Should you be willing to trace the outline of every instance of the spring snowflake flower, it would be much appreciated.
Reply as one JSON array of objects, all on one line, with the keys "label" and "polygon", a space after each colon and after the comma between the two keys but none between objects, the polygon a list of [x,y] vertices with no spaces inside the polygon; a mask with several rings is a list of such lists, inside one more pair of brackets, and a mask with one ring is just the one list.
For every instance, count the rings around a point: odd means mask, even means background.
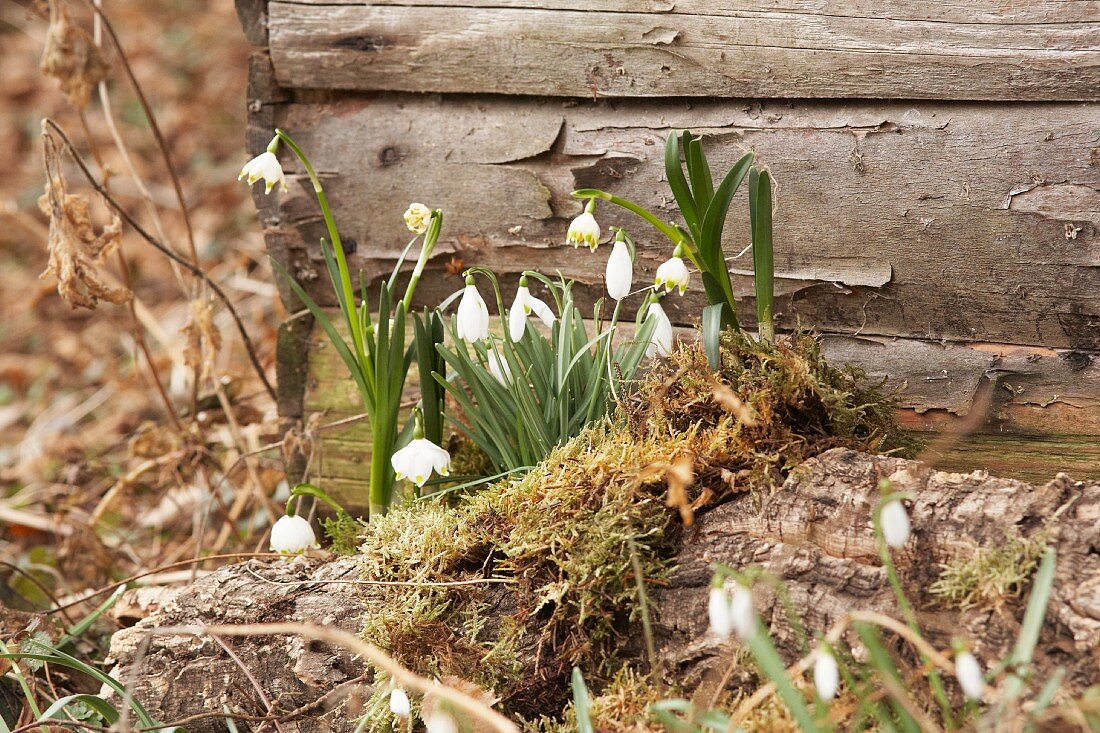
[{"label": "spring snowflake flower", "polygon": [[391,459],[391,464],[398,480],[409,478],[416,486],[421,487],[430,477],[434,470],[440,477],[449,475],[450,462],[451,458],[448,452],[430,441],[422,437],[416,437],[407,446],[394,453]]},{"label": "spring snowflake flower", "polygon": [[456,319],[456,329],[458,337],[468,342],[473,342],[488,338],[489,334],[489,316],[486,304],[474,284],[473,276],[467,276],[466,285],[457,310]]},{"label": "spring snowflake flower", "polygon": [[733,623],[731,615],[729,595],[723,587],[712,587],[709,592],[708,603],[708,613],[711,631],[719,637],[724,639],[729,637],[733,630]]},{"label": "spring snowflake flower", "polygon": [[451,715],[441,711],[434,711],[424,720],[426,733],[459,733],[456,723]]},{"label": "spring snowflake flower", "polygon": [[685,292],[690,279],[689,271],[682,257],[683,253],[683,246],[678,244],[672,257],[658,267],[655,278],[654,289],[659,290],[663,287],[666,293],[670,292],[674,288],[678,288],[681,295]]},{"label": "spring snowflake flower", "polygon": [[819,647],[813,670],[815,688],[819,696],[826,701],[832,700],[836,695],[839,684],[839,671],[836,659],[832,652],[824,647]]},{"label": "spring snowflake flower", "polygon": [[608,293],[610,297],[617,301],[621,300],[629,294],[632,285],[633,271],[633,264],[628,247],[624,241],[617,237],[606,266],[605,279]]},{"label": "spring snowflake flower", "polygon": [[390,692],[389,705],[391,713],[397,717],[405,719],[409,717],[411,713],[411,703],[405,691],[400,688],[395,688]]},{"label": "spring snowflake flower", "polygon": [[583,213],[572,221],[567,232],[566,243],[574,246],[587,245],[593,252],[598,247],[601,235],[601,229],[593,214],[595,207],[595,199],[590,199]]},{"label": "spring snowflake flower", "polygon": [[730,612],[733,629],[742,641],[748,641],[757,632],[757,621],[753,605],[752,591],[737,582],[733,591],[730,603]]},{"label": "spring snowflake flower", "polygon": [[908,516],[904,507],[900,500],[895,499],[888,502],[882,507],[880,518],[884,538],[888,546],[897,549],[903,547],[908,541],[910,534],[910,524]]},{"label": "spring snowflake flower", "polygon": [[524,275],[520,280],[515,299],[509,312],[509,332],[513,341],[519,341],[524,335],[528,316],[534,313],[548,329],[555,323],[555,316],[547,304],[543,301],[531,295],[527,283],[527,279]]},{"label": "spring snowflake flower", "polygon": [[955,658],[955,664],[956,676],[965,696],[971,700],[980,701],[985,695],[985,683],[980,664],[973,654],[968,651],[964,650],[958,653]]},{"label": "spring snowflake flower", "polygon": [[403,215],[406,224],[409,230],[417,234],[423,234],[427,231],[432,215],[432,210],[424,204],[418,203],[411,203]]},{"label": "spring snowflake flower", "polygon": [[313,529],[307,520],[300,516],[294,515],[285,515],[277,520],[271,529],[270,540],[270,549],[274,552],[290,554],[300,553],[310,548],[315,549],[320,547]]},{"label": "spring snowflake flower", "polygon": [[280,190],[284,192],[288,190],[285,180],[284,172],[273,150],[269,146],[268,150],[247,162],[238,176],[238,180],[246,178],[249,187],[263,177],[265,184],[265,193],[269,194],[276,185],[280,185]]},{"label": "spring snowflake flower", "polygon": [[647,357],[659,356],[664,357],[668,356],[671,352],[673,344],[673,332],[671,323],[659,302],[650,304],[646,317],[656,317],[656,325],[653,331],[650,343],[647,347],[646,352]]}]

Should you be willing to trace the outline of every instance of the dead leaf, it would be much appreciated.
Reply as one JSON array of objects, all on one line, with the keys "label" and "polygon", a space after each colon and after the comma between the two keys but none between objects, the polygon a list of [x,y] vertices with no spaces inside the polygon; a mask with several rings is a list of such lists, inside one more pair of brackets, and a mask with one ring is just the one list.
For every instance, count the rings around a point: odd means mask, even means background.
[{"label": "dead leaf", "polygon": [[74,24],[65,3],[61,0],[54,0],[49,3],[50,19],[41,66],[42,73],[57,79],[62,91],[77,109],[84,109],[89,102],[92,89],[105,78],[109,70],[109,65],[85,30]]}]

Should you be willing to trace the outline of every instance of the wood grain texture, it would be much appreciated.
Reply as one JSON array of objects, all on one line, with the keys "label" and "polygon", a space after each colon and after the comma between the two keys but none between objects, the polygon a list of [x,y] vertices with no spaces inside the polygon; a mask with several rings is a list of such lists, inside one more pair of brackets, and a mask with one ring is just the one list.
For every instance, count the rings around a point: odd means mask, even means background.
[{"label": "wood grain texture", "polygon": [[[850,364],[863,370],[874,380],[889,379],[888,387],[899,392],[901,422],[924,436],[958,428],[971,411],[981,382],[993,381],[993,403],[974,434],[966,435],[939,452],[925,457],[942,469],[970,471],[979,468],[1001,475],[1042,483],[1064,470],[1074,477],[1100,479],[1100,355],[998,344],[953,344],[918,340],[835,336],[824,337],[825,354],[836,365]],[[359,395],[343,364],[320,329],[314,328],[303,343],[308,359],[300,416],[320,415],[315,424],[325,424],[359,415],[362,411]],[[351,507],[363,504],[370,457],[370,425],[362,421],[322,432],[312,467],[327,491]],[[405,403],[410,404],[419,396],[415,371],[406,385]],[[693,329],[679,329],[680,339],[697,338]]]},{"label": "wood grain texture", "polygon": [[[670,128],[689,127],[704,134],[713,169],[722,172],[751,147],[779,183],[776,222],[777,313],[786,327],[799,322],[829,333],[1037,345],[1063,349],[1100,350],[1100,106],[1083,104],[866,103],[820,102],[750,104],[744,101],[563,103],[522,99],[379,94],[327,102],[274,105],[268,122],[286,127],[312,155],[328,191],[354,266],[372,279],[387,274],[409,237],[400,215],[411,200],[445,209],[443,238],[417,295],[435,304],[462,285],[452,272],[477,263],[496,270],[510,291],[519,272],[532,267],[576,279],[589,302],[601,295],[607,248],[592,254],[563,245],[565,228],[582,206],[568,195],[576,187],[595,186],[637,201],[670,219],[678,218],[663,180],[662,143]],[[279,198],[259,196],[270,249],[321,303],[333,304],[317,245],[324,230],[311,191],[288,158],[292,192]],[[635,285],[642,288],[669,253],[669,244],[640,220],[606,204],[597,211],[601,223],[627,226],[639,243]],[[748,244],[747,207],[743,191],[735,200],[725,233],[731,257]],[[686,297],[665,300],[672,319],[686,324],[697,318],[704,301],[697,279]],[[730,262],[746,322],[754,312],[748,256]]]},{"label": "wood grain texture", "polygon": [[573,97],[685,97],[882,98],[979,100],[1100,100],[1100,13],[1096,2],[1041,3],[1034,9],[1022,3],[983,2],[969,12],[961,3],[886,4],[882,9],[864,1],[844,10],[841,2],[731,3],[607,0],[591,3],[520,0],[477,0],[473,2],[389,3],[270,2],[269,9],[270,47],[280,85],[297,88],[554,95]]}]

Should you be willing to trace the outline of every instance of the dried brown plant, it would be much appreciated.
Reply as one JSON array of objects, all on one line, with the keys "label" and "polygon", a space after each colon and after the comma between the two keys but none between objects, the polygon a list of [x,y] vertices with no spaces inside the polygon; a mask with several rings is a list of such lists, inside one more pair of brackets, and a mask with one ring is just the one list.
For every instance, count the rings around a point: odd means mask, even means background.
[{"label": "dried brown plant", "polygon": [[88,104],[92,91],[106,76],[110,67],[99,49],[85,30],[74,23],[66,5],[62,0],[53,0],[49,5],[49,25],[40,68],[43,73],[58,80],[61,89],[74,107],[82,111]]},{"label": "dried brown plant", "polygon": [[48,249],[49,255],[47,268],[40,277],[55,276],[58,280],[58,293],[70,306],[94,309],[101,299],[119,305],[129,302],[133,295],[128,288],[111,284],[99,271],[105,260],[119,245],[121,240],[121,221],[118,215],[112,212],[108,223],[97,233],[90,214],[90,200],[85,194],[68,194],[66,179],[60,170],[60,150],[50,133],[43,131],[43,153],[47,179],[45,191],[38,201],[39,207],[49,219]]}]

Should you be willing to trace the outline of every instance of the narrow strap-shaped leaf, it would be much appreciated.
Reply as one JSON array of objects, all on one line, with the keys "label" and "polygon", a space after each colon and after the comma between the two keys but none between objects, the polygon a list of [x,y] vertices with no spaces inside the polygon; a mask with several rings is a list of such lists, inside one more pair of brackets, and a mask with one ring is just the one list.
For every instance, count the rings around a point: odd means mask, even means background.
[{"label": "narrow strap-shaped leaf", "polygon": [[589,694],[580,669],[575,666],[572,671],[572,689],[578,733],[595,733],[591,715]]},{"label": "narrow strap-shaped leaf", "polygon": [[[680,160],[679,131],[672,130],[667,138],[664,159],[666,178],[686,224],[697,240],[699,238],[700,226],[700,215],[694,199],[689,188]],[[691,133],[684,132],[686,137]]]},{"label": "narrow strap-shaped leaf", "polygon": [[704,349],[710,369],[717,370],[721,365],[720,342],[722,324],[722,311],[725,304],[715,303],[704,307],[702,314],[702,333]]},{"label": "narrow strap-shaped leaf", "polygon": [[99,696],[88,694],[73,694],[58,699],[45,710],[41,714],[37,720],[42,721],[55,717],[70,705],[76,703],[84,704],[95,711],[105,721],[112,726],[118,722],[120,715],[114,706]]},{"label": "narrow strap-shaped leaf", "polygon": [[755,167],[750,175],[750,212],[754,268],[754,281],[759,329],[761,339],[769,342],[774,340],[774,261],[772,215],[772,191],[770,173],[765,169],[758,173]]},{"label": "narrow strap-shaped leaf", "polygon": [[717,189],[703,217],[700,234],[697,238],[700,259],[706,262],[707,269],[717,275],[719,269],[726,270],[721,244],[722,233],[732,199],[746,176],[752,167],[753,153],[746,153],[734,165],[726,175]]},{"label": "narrow strap-shaped leaf", "polygon": [[693,137],[685,145],[685,158],[698,211],[705,213],[714,194],[712,175],[707,160],[703,151],[700,137]]}]

